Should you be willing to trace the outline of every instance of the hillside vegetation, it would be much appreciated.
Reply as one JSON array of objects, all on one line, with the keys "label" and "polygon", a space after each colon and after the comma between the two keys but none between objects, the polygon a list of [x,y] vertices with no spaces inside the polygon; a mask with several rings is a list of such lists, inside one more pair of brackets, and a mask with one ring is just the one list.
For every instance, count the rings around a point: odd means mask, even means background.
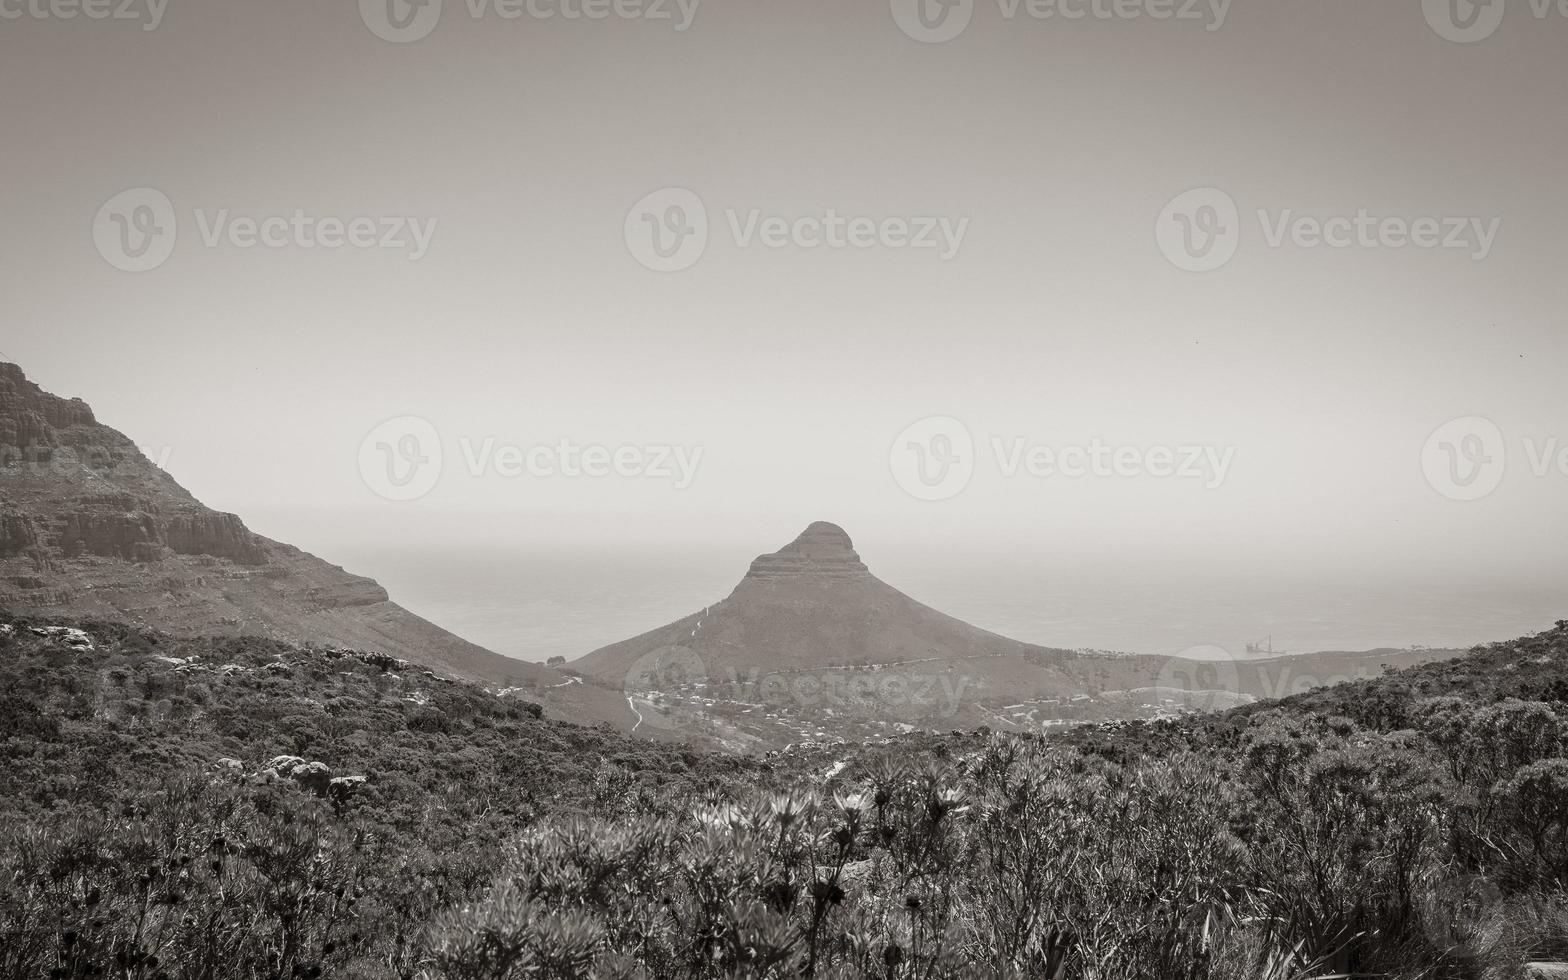
[{"label": "hillside vegetation", "polygon": [[1063,980],[1284,980],[1309,977],[1496,978],[1518,976],[1524,961],[1568,956],[1568,622],[1543,635],[1478,649],[1466,657],[1207,717],[1089,726],[1047,738],[980,731],[745,758],[702,754],[539,719],[530,704],[436,677],[388,657],[246,640],[181,640],[106,624],[81,624],[83,635],[20,621],[0,638],[0,976],[542,978],[1059,978]]}]

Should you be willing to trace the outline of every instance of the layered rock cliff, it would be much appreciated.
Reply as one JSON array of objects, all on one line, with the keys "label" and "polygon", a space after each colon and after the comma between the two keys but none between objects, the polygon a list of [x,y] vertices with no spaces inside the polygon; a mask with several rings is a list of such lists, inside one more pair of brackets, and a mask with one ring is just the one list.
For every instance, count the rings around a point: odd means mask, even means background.
[{"label": "layered rock cliff", "polygon": [[856,552],[848,535],[837,525],[819,521],[810,525],[792,542],[776,552],[760,556],[754,560],[747,574],[747,579],[760,580],[803,578],[854,578],[871,575]]},{"label": "layered rock cliff", "polygon": [[16,364],[0,363],[0,609],[22,614],[119,618],[174,632],[255,634],[300,643],[321,643],[383,652],[460,677],[546,689],[567,680],[544,666],[506,658],[464,640],[394,604],[381,586],[300,550],[252,533],[238,516],[207,509],[121,433],[98,422],[85,401],[56,397],[28,380]]}]

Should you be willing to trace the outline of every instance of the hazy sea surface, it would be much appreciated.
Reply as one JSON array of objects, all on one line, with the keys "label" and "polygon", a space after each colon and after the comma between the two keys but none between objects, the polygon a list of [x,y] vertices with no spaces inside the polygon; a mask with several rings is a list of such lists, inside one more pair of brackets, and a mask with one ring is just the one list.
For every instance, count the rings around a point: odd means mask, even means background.
[{"label": "hazy sea surface", "polygon": [[[987,569],[972,565],[929,567],[872,567],[884,580],[928,605],[994,632],[1042,645],[1172,655],[1197,647],[1218,646],[1243,657],[1247,643],[1272,641],[1276,651],[1301,652],[1423,646],[1458,648],[1540,632],[1568,614],[1568,587],[1504,588],[1475,583],[1433,585],[1389,583],[1304,584],[1257,569],[1240,569],[1231,582],[1104,572],[1092,575],[1051,570]],[[349,570],[377,578],[400,604],[474,642],[518,659],[575,658],[602,646],[663,625],[727,596],[746,570],[746,561],[698,555],[531,555],[519,553],[377,550],[337,555]]]}]

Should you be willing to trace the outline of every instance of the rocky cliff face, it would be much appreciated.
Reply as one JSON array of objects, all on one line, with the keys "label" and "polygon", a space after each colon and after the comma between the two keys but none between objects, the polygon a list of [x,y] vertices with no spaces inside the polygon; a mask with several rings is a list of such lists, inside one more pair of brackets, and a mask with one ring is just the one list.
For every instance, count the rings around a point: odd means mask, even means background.
[{"label": "rocky cliff face", "polygon": [[37,532],[28,515],[18,512],[0,513],[0,559],[31,554],[39,545]]},{"label": "rocky cliff face", "polygon": [[62,438],[68,439],[78,428],[93,426],[94,418],[91,409],[80,399],[64,399],[46,393],[28,381],[18,365],[0,362],[0,446],[13,448],[36,447],[45,453],[60,445]]},{"label": "rocky cliff face", "polygon": [[849,578],[869,576],[869,571],[856,552],[848,535],[842,528],[828,522],[814,522],[794,540],[779,551],[756,558],[747,573],[747,579],[758,580],[786,579],[806,577]]},{"label": "rocky cliff face", "polygon": [[0,364],[0,487],[8,504],[0,518],[0,557],[28,556],[45,565],[51,556],[67,558],[97,557],[155,563],[168,554],[218,557],[252,565],[266,562],[266,548],[236,515],[217,513],[201,505],[120,433],[98,423],[86,402],[54,396],[30,382],[15,364]]},{"label": "rocky cliff face", "polygon": [[0,363],[0,608],[23,614],[117,618],[176,632],[256,634],[299,643],[323,643],[383,652],[458,676],[543,689],[566,680],[549,668],[500,656],[471,644],[395,605],[378,583],[251,532],[237,515],[215,512],[195,499],[121,433],[98,422],[85,402],[45,393],[14,364]]}]

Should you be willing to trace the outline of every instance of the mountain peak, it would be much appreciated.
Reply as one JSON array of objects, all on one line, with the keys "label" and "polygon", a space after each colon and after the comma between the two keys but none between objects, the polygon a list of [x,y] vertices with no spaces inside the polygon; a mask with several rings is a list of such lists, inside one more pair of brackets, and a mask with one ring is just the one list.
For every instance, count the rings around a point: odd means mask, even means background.
[{"label": "mountain peak", "polygon": [[816,521],[811,524],[790,543],[780,550],[780,553],[797,553],[833,555],[854,554],[853,544],[848,534],[838,525],[823,521]]},{"label": "mountain peak", "polygon": [[858,555],[848,534],[838,525],[818,520],[808,526],[799,536],[776,552],[758,557],[752,564],[747,579],[770,579],[803,576],[845,576],[868,575],[869,571]]},{"label": "mountain peak", "polygon": [[61,431],[77,426],[90,426],[96,423],[92,411],[80,398],[63,399],[44,391],[28,379],[19,365],[0,360],[0,446],[27,449],[36,446],[54,447],[60,444]]}]

